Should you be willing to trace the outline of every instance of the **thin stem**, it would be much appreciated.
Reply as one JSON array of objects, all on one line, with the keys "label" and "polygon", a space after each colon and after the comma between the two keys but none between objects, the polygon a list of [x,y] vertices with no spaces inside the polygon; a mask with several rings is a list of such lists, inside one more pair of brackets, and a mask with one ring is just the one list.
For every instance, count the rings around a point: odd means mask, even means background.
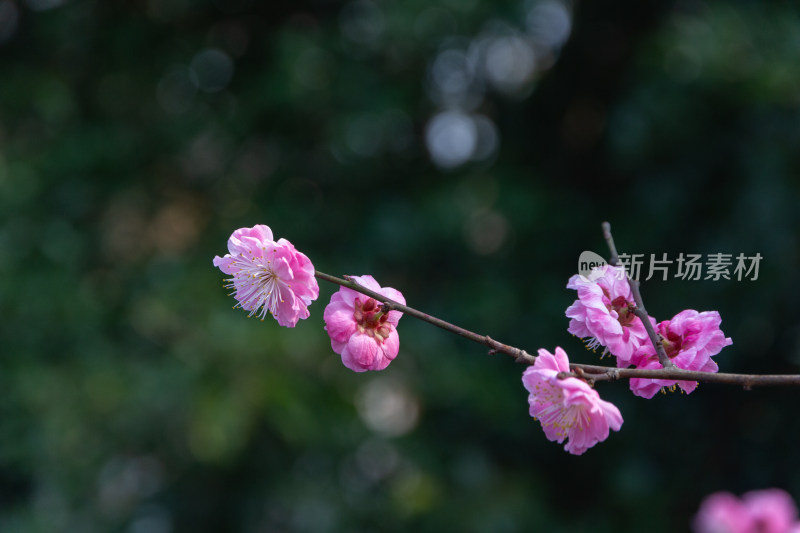
[{"label": "thin stem", "polygon": [[[632,292],[636,306],[632,311],[642,322],[649,337],[651,342],[655,349],[660,363],[664,369],[676,368],[666,353],[660,338],[650,322],[649,317],[644,305],[639,286],[639,282],[626,272],[626,276]],[[609,264],[616,267],[620,259],[611,233],[611,227],[609,222],[603,222],[602,225],[603,236],[608,246],[610,254]]]},{"label": "thin stem", "polygon": [[[657,369],[618,368],[595,365],[573,363],[569,365],[572,372],[563,374],[562,377],[576,377],[592,382],[637,378],[695,381],[738,385],[748,389],[757,386],[772,386],[787,385],[800,386],[800,375],[758,375],[700,372],[681,369],[676,367]],[[385,310],[397,310],[490,348],[490,353],[501,353],[511,356],[516,362],[528,365],[534,364],[536,357],[521,349],[495,341],[488,336],[477,334],[392,300],[357,283],[350,277],[339,278],[319,271],[314,271],[317,278],[351,289],[382,302]]]},{"label": "thin stem", "polygon": [[614,243],[613,237],[611,233],[611,227],[609,222],[603,222],[602,225],[603,235],[609,249],[610,253],[610,257],[609,262],[612,266],[616,266],[619,262],[619,258],[616,247]]},{"label": "thin stem", "polygon": [[639,287],[639,282],[628,276],[628,280],[632,291],[636,307],[633,311],[634,315],[640,318],[657,353],[659,361],[664,369],[675,368],[675,366],[667,355],[662,343],[660,336],[656,332],[650,320],[642,299]]},{"label": "thin stem", "polygon": [[536,358],[523,350],[496,341],[488,336],[475,333],[432,316],[418,310],[396,302],[378,293],[360,285],[347,275],[343,279],[315,270],[316,277],[359,292],[383,303],[384,310],[397,310],[478,343],[487,346],[495,353],[501,353],[511,356],[517,362],[532,365]]},{"label": "thin stem", "polygon": [[577,371],[567,375],[594,381],[612,381],[620,379],[640,378],[665,380],[690,381],[739,385],[747,389],[757,386],[771,386],[800,385],[800,375],[768,375],[702,372],[686,370],[675,367],[671,369],[655,369],[613,368],[596,365],[571,364],[570,368]]}]

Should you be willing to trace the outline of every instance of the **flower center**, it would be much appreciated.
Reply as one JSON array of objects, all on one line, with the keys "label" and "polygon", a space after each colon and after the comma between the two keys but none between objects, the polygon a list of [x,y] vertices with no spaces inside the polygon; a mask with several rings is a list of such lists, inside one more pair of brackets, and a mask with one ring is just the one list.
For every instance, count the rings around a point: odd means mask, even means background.
[{"label": "flower center", "polygon": [[682,346],[683,338],[674,332],[668,331],[666,337],[660,334],[661,341],[667,355],[671,359],[675,357],[680,353]]},{"label": "flower center", "polygon": [[284,303],[284,292],[287,288],[282,285],[290,286],[281,280],[270,265],[271,261],[267,260],[265,265],[262,259],[253,255],[240,254],[234,263],[239,270],[228,281],[225,287],[234,289],[238,303],[235,307],[240,307],[251,312],[248,316],[256,315],[263,321],[268,312],[273,315],[278,314],[279,305]]},{"label": "flower center", "polygon": [[383,311],[379,303],[374,298],[368,298],[363,304],[360,298],[356,298],[354,304],[354,312],[353,317],[357,324],[358,331],[372,337],[377,341],[382,343],[389,335],[391,331],[391,325],[386,323],[388,319],[388,314]]},{"label": "flower center", "polygon": [[[617,313],[619,323],[623,326],[628,326],[631,324],[635,317],[634,313],[630,309],[631,303],[626,300],[623,296],[619,296],[605,305],[609,311],[613,311]],[[610,299],[610,296],[607,291],[603,289],[605,296]]]}]

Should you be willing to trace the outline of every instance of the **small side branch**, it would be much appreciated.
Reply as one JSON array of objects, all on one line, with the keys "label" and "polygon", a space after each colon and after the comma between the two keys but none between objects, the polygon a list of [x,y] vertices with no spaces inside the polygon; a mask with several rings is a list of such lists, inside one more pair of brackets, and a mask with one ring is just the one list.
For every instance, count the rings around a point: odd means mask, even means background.
[{"label": "small side branch", "polygon": [[602,227],[603,235],[609,249],[610,253],[609,264],[616,267],[619,261],[619,257],[617,251],[611,232],[611,227],[609,222],[603,222]]},{"label": "small side branch", "polygon": [[[676,368],[669,358],[658,335],[650,322],[641,294],[638,281],[634,279],[626,272],[626,276],[632,292],[636,306],[632,311],[642,322],[655,349],[660,363],[664,369]],[[602,227],[603,235],[609,249],[610,255],[609,264],[613,266],[617,266],[619,261],[619,256],[611,232],[611,227],[609,222],[603,222]]]},{"label": "small side branch", "polygon": [[659,361],[663,368],[676,368],[667,355],[662,343],[660,336],[656,332],[652,324],[649,319],[649,316],[645,308],[639,288],[639,282],[628,277],[628,280],[633,294],[636,307],[633,311],[636,316],[641,320],[647,332],[651,342],[655,348]]}]

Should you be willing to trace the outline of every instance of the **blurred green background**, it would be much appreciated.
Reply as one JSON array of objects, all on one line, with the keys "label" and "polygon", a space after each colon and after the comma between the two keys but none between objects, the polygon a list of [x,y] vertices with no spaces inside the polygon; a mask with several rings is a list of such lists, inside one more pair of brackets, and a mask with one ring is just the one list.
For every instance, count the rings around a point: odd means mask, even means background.
[{"label": "blurred green background", "polygon": [[800,372],[800,260],[800,7],[794,2],[711,1],[411,0],[194,1],[0,0],[0,530],[4,532],[113,532],[646,531],[684,531],[706,493],[779,486],[800,497],[798,389],[752,390],[703,383],[695,393],[633,398],[624,383],[598,385],[601,396],[618,404],[626,420],[621,431],[577,458],[548,441],[528,413],[519,364],[408,317],[400,321],[401,355],[384,373],[355,374],[342,366],[323,330],[322,310],[336,288],[324,283],[310,318],[291,330],[247,318],[226,293],[211,257],[226,252],[226,238],[237,227],[267,224],[331,274],[373,274],[381,284],[402,289],[410,305],[529,351],[562,345],[576,362],[598,362],[567,330],[564,310],[576,296],[564,287],[584,249],[605,253],[599,222],[611,220],[620,251],[632,253],[760,253],[763,257],[758,281],[654,281],[642,286],[649,312],[662,320],[684,309],[719,310],[732,345],[715,358],[724,372]]}]

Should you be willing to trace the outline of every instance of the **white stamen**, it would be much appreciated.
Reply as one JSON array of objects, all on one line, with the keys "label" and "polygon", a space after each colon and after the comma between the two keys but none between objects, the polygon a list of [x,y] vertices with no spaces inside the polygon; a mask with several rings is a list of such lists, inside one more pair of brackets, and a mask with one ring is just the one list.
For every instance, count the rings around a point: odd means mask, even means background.
[{"label": "white stamen", "polygon": [[278,305],[284,302],[282,291],[284,282],[278,277],[269,261],[265,264],[257,258],[251,254],[250,256],[243,255],[236,258],[235,266],[239,268],[235,275],[227,281],[227,288],[234,288],[239,302],[236,307],[240,307],[251,312],[248,316],[258,316],[263,320],[268,313],[274,315],[278,314]]}]

